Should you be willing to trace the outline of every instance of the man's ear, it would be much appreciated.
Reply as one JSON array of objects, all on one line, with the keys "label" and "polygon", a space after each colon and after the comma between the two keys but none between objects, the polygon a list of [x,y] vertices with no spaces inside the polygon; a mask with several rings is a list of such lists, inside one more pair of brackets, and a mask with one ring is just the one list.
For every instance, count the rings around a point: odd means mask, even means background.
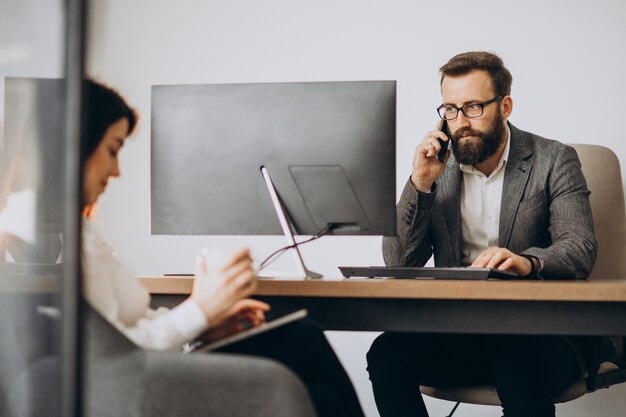
[{"label": "man's ear", "polygon": [[502,114],[505,119],[509,117],[511,114],[513,110],[513,101],[511,97],[512,96],[506,95],[501,101],[501,108]]}]

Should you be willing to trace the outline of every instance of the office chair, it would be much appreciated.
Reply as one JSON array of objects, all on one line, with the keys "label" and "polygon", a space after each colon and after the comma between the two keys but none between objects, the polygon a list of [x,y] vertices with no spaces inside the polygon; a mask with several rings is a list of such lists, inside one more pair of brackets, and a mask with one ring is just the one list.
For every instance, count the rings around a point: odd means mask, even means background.
[{"label": "office chair", "polygon": [[273,361],[249,356],[217,353],[184,354],[180,352],[154,352],[138,348],[90,307],[86,305],[85,332],[85,347],[83,381],[83,396],[84,414],[93,417],[205,417],[209,416],[230,417],[315,417],[315,413],[306,389],[299,379],[287,368]]},{"label": "office chair", "polygon": [[[81,388],[82,415],[93,417],[250,417],[316,417],[315,412],[305,387],[292,372],[282,365],[270,360],[241,355],[213,353],[209,354],[184,354],[180,352],[157,352],[144,350],[136,346],[89,306],[85,306],[82,325],[85,330]],[[54,388],[59,381],[59,356],[46,356],[32,363],[13,379],[8,394],[6,417],[58,417],[58,393]]]},{"label": "office chair", "polygon": [[[626,277],[626,212],[620,166],[616,155],[608,148],[595,145],[573,144],[581,162],[582,170],[591,193],[590,197],[595,233],[598,244],[597,260],[589,279],[599,278],[606,279],[622,279]],[[460,403],[501,406],[495,386],[488,385],[451,388],[438,388],[423,386],[419,388],[421,392],[431,397],[456,402],[448,417],[453,415]],[[618,383],[626,382],[626,370],[611,362],[605,362],[600,365],[597,375],[590,385],[594,389],[606,388]],[[555,400],[555,404],[570,401],[592,391],[588,390],[587,374],[582,376]],[[614,338],[616,345],[623,348],[625,338]],[[621,351],[621,365],[626,364],[626,352]]]}]

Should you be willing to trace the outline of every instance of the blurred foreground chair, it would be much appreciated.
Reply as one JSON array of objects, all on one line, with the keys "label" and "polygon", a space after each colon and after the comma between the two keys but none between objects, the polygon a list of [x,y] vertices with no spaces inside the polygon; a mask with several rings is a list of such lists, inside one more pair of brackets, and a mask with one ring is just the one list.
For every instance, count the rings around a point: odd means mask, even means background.
[{"label": "blurred foreground chair", "polygon": [[[85,328],[85,350],[82,363],[82,416],[95,417],[316,417],[305,387],[291,371],[276,362],[247,356],[215,353],[186,355],[181,352],[153,352],[138,348],[90,307],[86,307]],[[59,360],[57,356],[47,356],[31,363],[13,380],[8,393],[8,406],[2,415],[9,417],[58,417],[58,396]]]},{"label": "blurred foreground chair", "polygon": [[[590,201],[598,247],[597,261],[589,279],[626,279],[626,213],[623,187],[619,162],[615,154],[608,148],[596,145],[572,144],[578,154],[591,196]],[[601,363],[597,375],[593,381],[587,381],[587,375],[583,375],[571,386],[555,400],[555,404],[571,401],[592,391],[587,386],[593,387],[593,391],[626,381],[626,354],[623,348],[625,337],[612,338],[621,354],[621,360],[617,360],[621,367],[612,362]],[[481,385],[445,389],[422,386],[420,390],[424,394],[436,398],[456,402],[448,417],[453,415],[460,403],[501,406],[495,386]]]},{"label": "blurred foreground chair", "polygon": [[138,348],[92,309],[87,307],[85,326],[86,337],[83,379],[83,403],[86,416],[95,417],[316,417],[306,389],[299,379],[287,368],[273,361],[245,356],[218,353],[185,355],[179,352],[153,352]]}]

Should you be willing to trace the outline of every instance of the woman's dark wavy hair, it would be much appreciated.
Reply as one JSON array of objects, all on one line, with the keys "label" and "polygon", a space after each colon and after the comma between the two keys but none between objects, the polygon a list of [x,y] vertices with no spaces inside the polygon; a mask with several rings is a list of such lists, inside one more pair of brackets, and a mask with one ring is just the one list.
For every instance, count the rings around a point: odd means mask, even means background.
[{"label": "woman's dark wavy hair", "polygon": [[133,132],[138,120],[137,113],[126,102],[117,91],[90,79],[86,79],[83,84],[84,92],[84,103],[86,107],[83,132],[81,143],[81,163],[84,163],[96,149],[102,140],[106,131],[111,125],[124,118],[128,120],[129,128],[127,134],[129,135]]}]

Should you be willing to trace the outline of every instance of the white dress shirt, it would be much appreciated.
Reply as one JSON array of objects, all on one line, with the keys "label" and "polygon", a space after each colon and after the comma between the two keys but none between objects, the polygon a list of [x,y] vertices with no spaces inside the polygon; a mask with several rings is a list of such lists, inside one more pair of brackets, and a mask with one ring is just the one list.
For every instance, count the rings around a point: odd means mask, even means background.
[{"label": "white dress shirt", "polygon": [[90,305],[138,346],[152,350],[180,350],[185,342],[192,340],[209,327],[206,318],[196,301],[189,300],[172,309],[160,308],[156,310],[150,309],[150,295],[144,286],[118,262],[114,252],[101,238],[95,227],[88,219],[83,224],[82,258],[83,266],[83,294]]},{"label": "white dress shirt", "polygon": [[490,247],[497,246],[499,238],[499,224],[501,203],[505,169],[510,149],[510,130],[507,125],[507,142],[502,155],[495,169],[488,177],[472,165],[460,164],[460,168],[463,173],[463,180],[461,194],[461,221],[463,245],[463,264],[470,265],[480,253]]}]

